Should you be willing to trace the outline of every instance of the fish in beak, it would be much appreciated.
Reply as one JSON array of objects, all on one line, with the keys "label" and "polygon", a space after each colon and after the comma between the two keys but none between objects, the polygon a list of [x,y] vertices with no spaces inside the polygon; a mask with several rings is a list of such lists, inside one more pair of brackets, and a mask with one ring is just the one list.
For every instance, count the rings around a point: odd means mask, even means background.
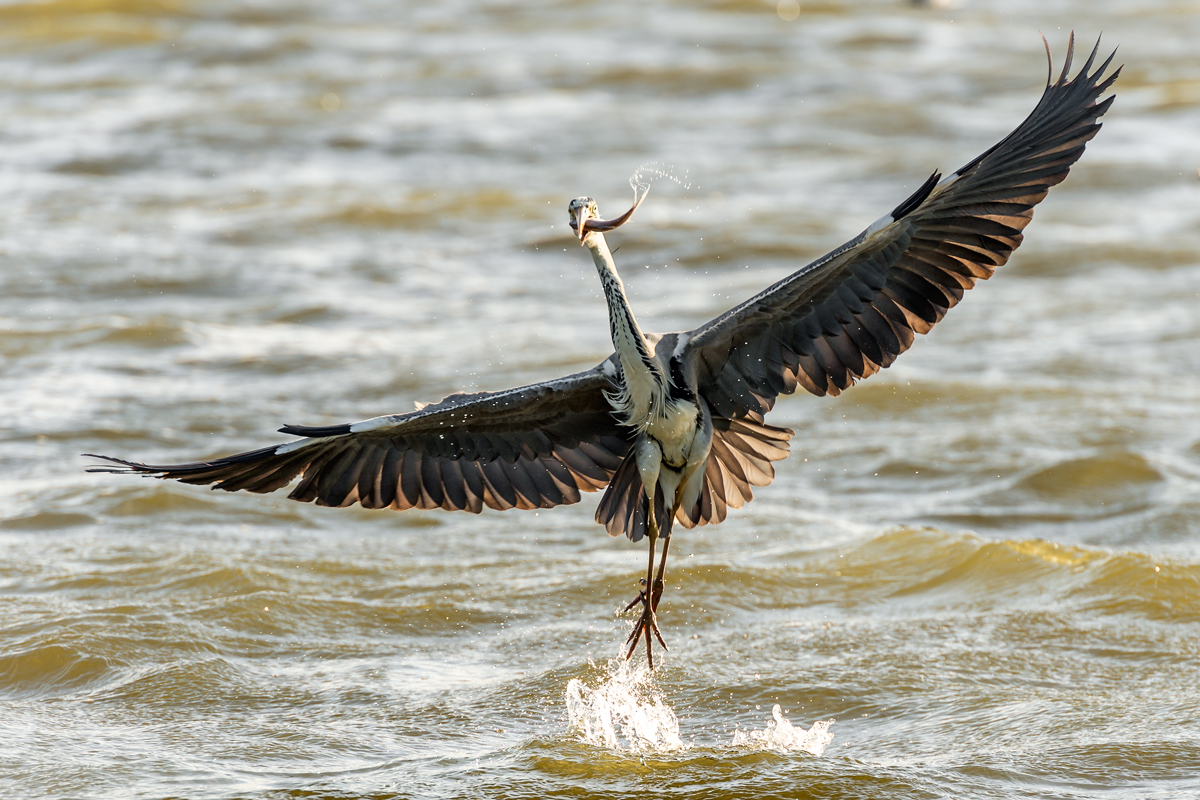
[{"label": "fish in beak", "polygon": [[581,206],[575,210],[576,217],[574,226],[581,243],[588,232],[605,232],[613,230],[623,225],[629,220],[648,194],[649,188],[639,197],[635,195],[635,202],[629,210],[617,218],[610,220],[605,220],[593,218],[585,218],[587,206]]}]

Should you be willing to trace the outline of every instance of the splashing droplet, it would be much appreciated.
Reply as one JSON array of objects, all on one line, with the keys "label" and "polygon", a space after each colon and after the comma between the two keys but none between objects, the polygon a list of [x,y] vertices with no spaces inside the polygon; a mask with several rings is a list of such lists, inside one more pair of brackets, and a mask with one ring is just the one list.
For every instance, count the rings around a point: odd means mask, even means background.
[{"label": "splashing droplet", "polygon": [[768,722],[765,730],[746,732],[739,730],[734,732],[733,746],[780,752],[805,752],[815,756],[821,756],[834,737],[828,730],[835,720],[816,721],[808,731],[795,727],[784,717],[780,706],[776,703],[772,710],[773,720]]},{"label": "splashing droplet", "polygon": [[635,193],[635,201],[645,193],[656,180],[668,180],[687,190],[691,189],[691,184],[687,179],[688,174],[686,169],[681,177],[673,165],[667,165],[656,161],[642,164],[637,167],[629,178],[629,182]]},{"label": "splashing droplet", "polygon": [[652,673],[643,665],[633,666],[623,658],[609,659],[605,669],[606,674],[598,685],[590,686],[580,679],[573,679],[568,682],[565,695],[570,732],[589,744],[624,752],[639,753],[680,751],[689,747],[680,739],[678,719],[655,684]]}]

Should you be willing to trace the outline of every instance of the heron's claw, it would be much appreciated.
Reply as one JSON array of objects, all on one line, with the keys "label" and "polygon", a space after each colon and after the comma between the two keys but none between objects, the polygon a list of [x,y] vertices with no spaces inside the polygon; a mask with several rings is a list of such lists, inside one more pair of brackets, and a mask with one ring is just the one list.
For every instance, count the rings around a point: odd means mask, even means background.
[{"label": "heron's claw", "polygon": [[[664,582],[660,580],[655,580],[654,585],[653,606],[653,610],[656,611],[664,589]],[[629,603],[624,608],[621,613],[625,613],[631,610],[638,605],[644,603],[645,595],[645,588]],[[646,579],[640,579],[639,582],[643,587],[646,585]]]},{"label": "heron's claw", "polygon": [[[664,585],[662,580],[655,580],[650,601],[648,603],[645,588],[630,604],[626,606],[625,611],[631,610],[634,606],[640,603],[644,609],[633,630],[627,639],[629,646],[626,657],[631,658],[644,634],[646,642],[648,666],[653,670],[652,642],[650,638],[651,632],[665,651],[669,650],[658,627],[655,612],[663,591]],[[646,580],[640,581],[645,586]]]},{"label": "heron's claw", "polygon": [[626,658],[631,658],[644,633],[646,639],[648,664],[653,669],[653,661],[650,637],[651,632],[665,651],[669,649],[657,625],[656,616],[652,610],[643,606],[643,613],[627,640],[629,647]]},{"label": "heron's claw", "polygon": [[626,613],[644,601],[645,594],[643,590],[637,597],[624,607],[621,613]]}]

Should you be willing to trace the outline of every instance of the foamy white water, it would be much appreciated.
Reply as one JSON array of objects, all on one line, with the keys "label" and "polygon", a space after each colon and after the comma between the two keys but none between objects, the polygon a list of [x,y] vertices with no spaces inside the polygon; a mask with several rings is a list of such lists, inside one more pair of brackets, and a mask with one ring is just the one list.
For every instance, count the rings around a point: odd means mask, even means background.
[{"label": "foamy white water", "polygon": [[796,727],[783,715],[780,705],[776,704],[772,709],[773,720],[768,722],[766,728],[761,731],[734,731],[733,745],[740,748],[770,750],[786,753],[803,752],[820,757],[834,737],[828,730],[835,720],[830,719],[815,722],[809,730]]},{"label": "foamy white water", "polygon": [[[692,746],[682,740],[677,716],[656,684],[653,673],[643,664],[636,665],[618,656],[609,660],[605,667],[605,677],[593,686],[580,679],[569,680],[565,694],[569,732],[587,743],[617,751],[633,753],[669,752],[687,750]],[[772,718],[763,730],[735,730],[731,747],[743,750],[768,750],[783,753],[806,753],[820,757],[834,737],[828,730],[835,720],[816,721],[809,730],[794,726],[783,714],[779,704],[772,708]]]},{"label": "foamy white water", "polygon": [[680,737],[678,719],[655,684],[651,671],[643,664],[635,666],[623,658],[613,658],[606,665],[606,676],[598,685],[589,686],[579,679],[570,680],[565,693],[569,731],[588,743],[616,750],[636,753],[677,751],[688,748]]}]

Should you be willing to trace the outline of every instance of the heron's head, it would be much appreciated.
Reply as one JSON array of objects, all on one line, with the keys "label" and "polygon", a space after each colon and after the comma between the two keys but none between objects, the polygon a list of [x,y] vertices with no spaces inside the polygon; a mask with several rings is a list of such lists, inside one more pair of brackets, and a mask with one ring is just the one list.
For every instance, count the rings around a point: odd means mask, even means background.
[{"label": "heron's head", "polygon": [[624,214],[617,218],[610,220],[599,219],[598,207],[594,199],[587,197],[579,197],[572,200],[568,205],[569,223],[582,244],[587,233],[609,231],[619,227],[629,220],[646,195],[644,192],[640,197],[636,197],[633,206]]},{"label": "heron's head", "polygon": [[594,199],[590,197],[578,197],[570,201],[568,208],[570,225],[581,242],[586,232],[586,221],[599,218],[598,207]]}]

